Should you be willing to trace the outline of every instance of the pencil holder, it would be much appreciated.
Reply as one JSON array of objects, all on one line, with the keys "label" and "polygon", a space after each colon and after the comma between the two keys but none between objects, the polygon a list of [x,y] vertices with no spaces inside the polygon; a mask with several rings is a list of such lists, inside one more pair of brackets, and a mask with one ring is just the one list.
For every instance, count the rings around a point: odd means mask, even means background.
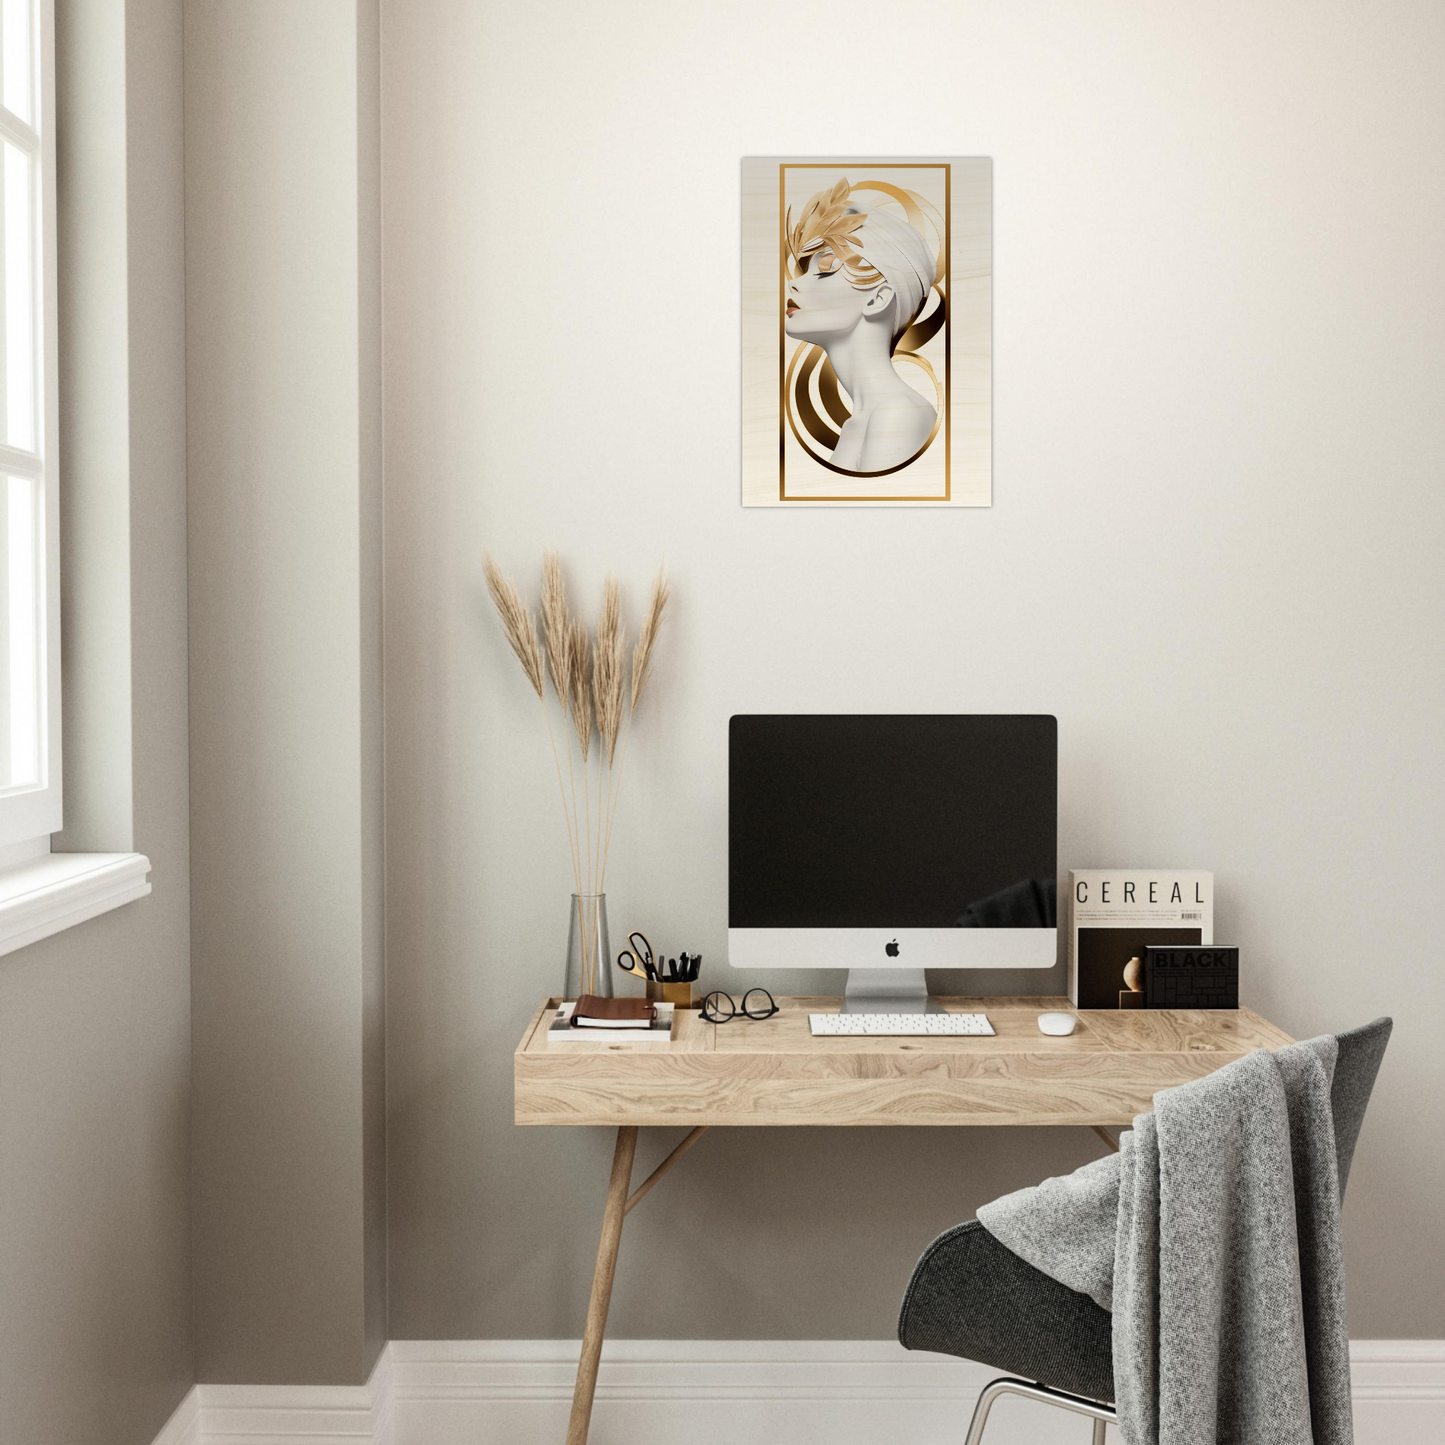
[{"label": "pencil holder", "polygon": [[656,1002],[669,1002],[680,1008],[688,1009],[693,1007],[692,982],[674,983],[666,983],[658,981],[649,981],[646,986],[646,995],[649,1000]]}]

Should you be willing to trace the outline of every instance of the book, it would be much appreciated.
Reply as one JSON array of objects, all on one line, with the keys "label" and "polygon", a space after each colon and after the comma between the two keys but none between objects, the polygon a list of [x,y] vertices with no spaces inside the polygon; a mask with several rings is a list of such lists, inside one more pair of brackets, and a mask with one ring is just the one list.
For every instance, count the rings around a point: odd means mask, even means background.
[{"label": "book", "polygon": [[1070,999],[1076,1009],[1115,1009],[1145,1006],[1143,959],[1147,945],[1211,944],[1213,940],[1213,875],[1208,871],[1157,869],[1090,869],[1070,871],[1069,952]]},{"label": "book", "polygon": [[655,1017],[655,1007],[651,1000],[644,998],[608,998],[590,994],[584,994],[576,1000],[572,1014],[572,1026],[577,1027],[611,1029],[648,1028]]},{"label": "book", "polygon": [[671,1040],[676,1005],[665,1002],[655,1003],[656,1014],[651,1024],[620,1028],[592,1029],[574,1026],[571,1019],[576,1004],[567,1001],[557,1008],[547,1030],[546,1041],[548,1045],[590,1045],[594,1047],[621,1043],[668,1044]]}]

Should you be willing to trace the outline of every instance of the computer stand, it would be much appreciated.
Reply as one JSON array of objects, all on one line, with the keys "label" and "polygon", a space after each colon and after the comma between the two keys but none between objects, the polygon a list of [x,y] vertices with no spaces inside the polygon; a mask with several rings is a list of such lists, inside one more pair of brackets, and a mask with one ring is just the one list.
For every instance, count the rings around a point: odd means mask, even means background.
[{"label": "computer stand", "polygon": [[942,1012],[941,1007],[929,997],[924,969],[920,968],[853,968],[848,970],[846,988],[840,1011],[846,1013],[923,1013]]}]

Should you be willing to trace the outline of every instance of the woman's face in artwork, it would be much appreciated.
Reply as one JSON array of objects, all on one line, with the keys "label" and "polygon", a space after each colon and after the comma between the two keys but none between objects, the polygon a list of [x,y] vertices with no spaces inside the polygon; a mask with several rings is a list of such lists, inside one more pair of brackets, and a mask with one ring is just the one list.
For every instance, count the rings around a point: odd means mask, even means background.
[{"label": "woman's face in artwork", "polygon": [[801,273],[789,281],[785,293],[785,332],[791,338],[818,344],[852,332],[864,316],[885,306],[891,291],[885,283],[866,289],[855,287],[832,250],[825,246],[803,258]]}]

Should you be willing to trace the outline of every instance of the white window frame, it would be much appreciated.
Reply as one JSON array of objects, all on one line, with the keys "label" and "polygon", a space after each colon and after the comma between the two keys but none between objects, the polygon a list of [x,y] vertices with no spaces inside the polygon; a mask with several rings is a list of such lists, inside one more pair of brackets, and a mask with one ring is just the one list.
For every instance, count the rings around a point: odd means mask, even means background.
[{"label": "white window frame", "polygon": [[36,481],[44,546],[37,550],[38,592],[40,597],[38,651],[44,673],[39,691],[39,780],[35,785],[0,792],[0,862],[49,853],[51,834],[60,830],[63,819],[61,720],[60,595],[58,479],[57,335],[54,32],[53,0],[31,0],[32,111],[39,123],[34,128],[0,104],[0,138],[31,156],[33,286],[37,324],[33,338],[38,387],[35,455],[0,442],[0,475],[26,476]]},{"label": "white window frame", "polygon": [[32,114],[39,123],[33,127],[4,107],[0,89],[0,137],[31,155],[33,296],[38,303],[32,344],[36,347],[36,454],[0,443],[0,474],[35,478],[39,499],[36,512],[44,533],[44,547],[37,549],[39,620],[37,651],[45,672],[39,691],[39,783],[0,793],[0,954],[6,954],[151,893],[149,860],[139,853],[52,853],[51,836],[63,823],[61,708],[58,395],[54,0],[30,0]]}]

